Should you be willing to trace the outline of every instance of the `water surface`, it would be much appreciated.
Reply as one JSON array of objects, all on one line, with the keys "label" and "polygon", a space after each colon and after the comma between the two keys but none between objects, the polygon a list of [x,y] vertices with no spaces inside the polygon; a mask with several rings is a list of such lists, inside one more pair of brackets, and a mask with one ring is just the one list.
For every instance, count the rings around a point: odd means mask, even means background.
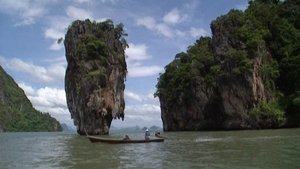
[{"label": "water surface", "polygon": [[[231,131],[213,132],[167,132],[162,134],[167,137],[164,143],[130,144],[116,145],[97,143],[91,144],[86,137],[71,133],[0,133],[0,168],[6,169],[15,168],[37,168],[44,169],[51,168],[63,169],[123,168],[204,168],[237,169],[241,168],[246,169],[296,169],[300,168],[300,129],[282,129],[278,130]],[[141,138],[144,133],[129,133],[130,138]],[[122,137],[124,133],[111,133],[111,137]]]}]

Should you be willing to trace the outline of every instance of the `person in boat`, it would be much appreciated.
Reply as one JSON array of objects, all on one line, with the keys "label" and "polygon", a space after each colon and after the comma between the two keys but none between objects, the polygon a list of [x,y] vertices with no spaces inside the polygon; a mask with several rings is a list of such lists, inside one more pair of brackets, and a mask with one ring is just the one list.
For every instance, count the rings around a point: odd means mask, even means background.
[{"label": "person in boat", "polygon": [[148,127],[145,132],[145,140],[149,140],[150,138],[150,133],[148,129]]},{"label": "person in boat", "polygon": [[129,135],[128,137],[127,133],[123,139],[124,140],[130,140]]},{"label": "person in boat", "polygon": [[158,131],[156,131],[155,134],[156,137],[161,137],[160,134],[160,132]]}]

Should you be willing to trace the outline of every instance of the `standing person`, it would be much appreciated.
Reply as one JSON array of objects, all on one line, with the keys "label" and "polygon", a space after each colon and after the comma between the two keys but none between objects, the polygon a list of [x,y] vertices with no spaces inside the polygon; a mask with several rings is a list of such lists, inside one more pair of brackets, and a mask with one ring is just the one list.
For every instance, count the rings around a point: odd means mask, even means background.
[{"label": "standing person", "polygon": [[149,140],[150,138],[150,133],[148,129],[148,127],[145,132],[145,140]]}]

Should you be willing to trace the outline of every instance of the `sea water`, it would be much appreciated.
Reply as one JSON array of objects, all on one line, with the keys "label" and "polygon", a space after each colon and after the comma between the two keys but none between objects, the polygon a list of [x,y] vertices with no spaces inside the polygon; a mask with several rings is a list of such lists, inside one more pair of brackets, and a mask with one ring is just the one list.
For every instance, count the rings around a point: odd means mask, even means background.
[{"label": "sea water", "polygon": [[[0,169],[13,169],[17,168],[24,169],[69,169],[118,168],[123,169],[130,168],[195,168],[212,169],[216,168],[225,169],[300,169],[300,129],[280,129],[278,130],[261,130],[239,131],[203,132],[163,132],[162,135],[166,137],[165,142],[161,143],[127,144],[114,145],[102,143],[90,143],[86,137],[77,135],[76,133],[53,132],[11,133],[0,133]],[[143,137],[144,132],[130,133],[115,133],[111,132],[111,137],[123,137],[124,134],[128,134],[132,139]]]}]

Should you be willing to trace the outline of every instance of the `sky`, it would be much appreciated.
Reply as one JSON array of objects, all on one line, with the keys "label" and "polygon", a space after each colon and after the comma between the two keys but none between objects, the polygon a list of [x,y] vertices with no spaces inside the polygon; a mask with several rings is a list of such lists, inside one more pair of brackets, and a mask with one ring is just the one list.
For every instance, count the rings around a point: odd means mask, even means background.
[{"label": "sky", "polygon": [[88,19],[99,22],[110,19],[116,24],[123,22],[125,31],[128,35],[126,39],[129,45],[125,52],[128,57],[126,58],[128,73],[125,85],[125,120],[113,120],[112,125],[116,127],[143,126],[162,126],[161,113],[159,100],[153,96],[159,73],[164,73],[164,67],[173,60],[176,54],[184,51],[198,39],[202,36],[211,36],[210,23],[219,16],[227,13],[231,9],[245,10],[249,0],[0,0],[0,64],[14,79],[23,90],[36,109],[43,112],[48,112],[62,123],[73,126],[73,122],[67,107],[64,86],[65,72],[67,65],[63,43],[58,44],[57,39],[65,37],[69,24],[78,19],[83,20]]}]

